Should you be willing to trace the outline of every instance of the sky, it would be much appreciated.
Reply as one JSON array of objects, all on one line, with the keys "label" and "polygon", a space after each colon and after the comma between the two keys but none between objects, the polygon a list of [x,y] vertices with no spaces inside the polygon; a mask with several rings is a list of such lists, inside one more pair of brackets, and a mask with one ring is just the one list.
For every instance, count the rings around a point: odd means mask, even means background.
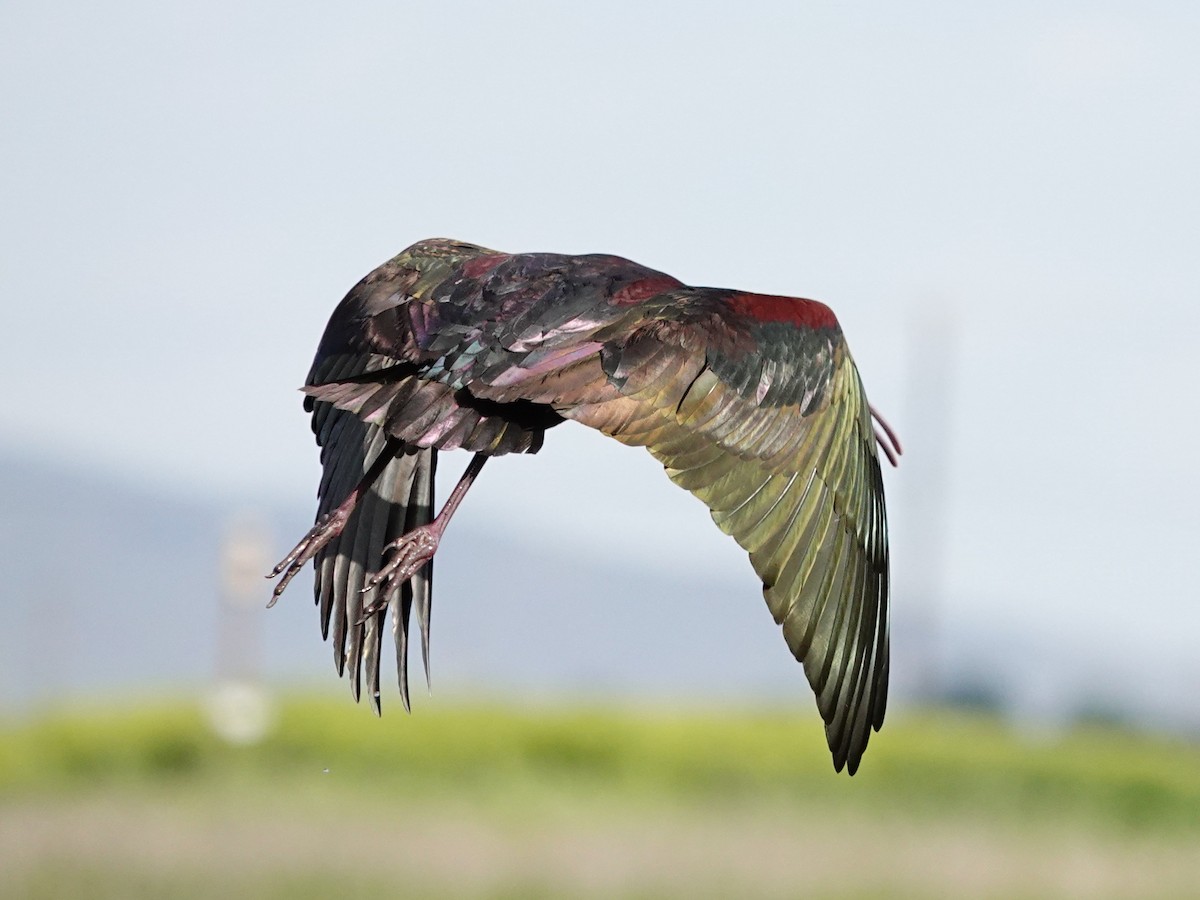
[{"label": "sky", "polygon": [[[898,622],[906,609],[1006,635],[1031,635],[1044,652],[1080,657],[1081,680],[1140,672],[1174,685],[1199,679],[1200,606],[1196,581],[1200,486],[1192,465],[1200,428],[1191,376],[1200,326],[1200,8],[1190,3],[413,3],[8,3],[0,7],[0,337],[5,403],[0,442],[44,457],[129,474],[170,491],[239,503],[313,496],[317,455],[297,393],[331,309],[360,276],[416,239],[446,235],[509,251],[608,252],[626,256],[692,283],[820,298],[836,310],[874,403],[905,439],[905,463],[888,477]],[[557,547],[587,546],[705,570],[745,564],[690,497],[670,486],[650,457],[573,426],[552,431],[540,456],[491,465],[463,513]]]}]

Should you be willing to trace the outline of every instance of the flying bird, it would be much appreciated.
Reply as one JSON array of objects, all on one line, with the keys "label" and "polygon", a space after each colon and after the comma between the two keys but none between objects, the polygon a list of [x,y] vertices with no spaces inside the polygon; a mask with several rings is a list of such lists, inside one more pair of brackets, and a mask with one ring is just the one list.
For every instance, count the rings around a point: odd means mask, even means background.
[{"label": "flying bird", "polygon": [[[450,519],[490,457],[539,451],[547,429],[571,419],[631,445],[647,447],[673,481],[703,501],[716,524],[748,552],[770,610],[814,691],[836,770],[856,771],[868,740],[884,721],[889,667],[889,564],[884,493],[876,443],[894,465],[900,443],[871,407],[833,311],[818,301],[686,285],[669,275],[612,255],[507,254],[451,239],[433,239],[414,244],[360,280],[333,311],[303,390],[323,464],[316,524],[267,577],[280,576],[270,604],[311,559],[323,635],[332,633],[336,670],[348,673],[357,700],[365,670],[371,702],[379,712],[379,669],[385,619],[390,611],[402,703],[409,709],[407,658],[410,614],[415,610],[427,680],[433,558]],[[439,449],[475,453],[441,511],[434,513],[434,475]]]}]

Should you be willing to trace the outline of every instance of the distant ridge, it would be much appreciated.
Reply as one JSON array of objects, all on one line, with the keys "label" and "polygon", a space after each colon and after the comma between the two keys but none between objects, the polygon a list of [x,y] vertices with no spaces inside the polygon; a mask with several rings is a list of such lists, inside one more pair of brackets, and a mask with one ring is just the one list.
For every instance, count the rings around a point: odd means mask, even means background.
[{"label": "distant ridge", "polygon": [[[207,499],[140,483],[130,477],[46,459],[0,444],[0,712],[122,693],[171,693],[210,685],[216,662],[219,542],[236,513],[251,511],[268,525],[279,554],[311,525],[310,496],[299,496],[294,505],[246,502],[233,491]],[[499,537],[467,506],[447,536],[435,579],[432,701],[416,690],[415,711],[443,695],[479,691],[521,698],[583,694],[634,700],[675,699],[786,703],[808,710],[802,674],[779,638],[749,568],[731,567],[727,575],[651,566],[646,555],[634,562],[604,550],[540,543],[533,534]],[[1200,707],[1193,685],[1200,682],[1200,664],[1136,645],[1117,661],[1079,636],[1074,644],[1034,626],[1020,633],[1006,632],[989,619],[988,603],[961,603],[942,634],[940,700],[1005,709],[1037,731],[1079,716],[1119,719],[1191,734],[1200,733]],[[272,684],[292,683],[350,694],[333,670],[331,649],[321,641],[307,573],[290,594],[261,618],[263,677]],[[902,595],[893,640],[901,664],[906,650]],[[400,712],[390,673],[382,695],[385,712]],[[899,691],[896,708],[913,698]],[[263,606],[271,593],[264,577]]]},{"label": "distant ridge", "polygon": [[[17,708],[75,697],[206,685],[213,676],[217,627],[218,553],[224,530],[235,513],[248,508],[269,524],[280,551],[311,524],[307,496],[290,509],[172,496],[119,475],[73,467],[0,446],[0,534],[3,538],[3,606],[8,623],[0,632],[0,707]],[[777,636],[750,572],[734,571],[718,581],[695,573],[648,570],[610,559],[578,558],[528,542],[495,540],[466,514],[450,533],[438,568],[433,613],[438,622],[432,653],[433,682],[449,689],[542,694],[589,692],[643,696],[792,695],[804,702],[802,674]],[[263,619],[263,675],[272,682],[295,680],[342,690],[333,668],[330,648],[321,642],[309,587],[301,585]],[[384,707],[399,710],[398,697],[384,692]],[[263,607],[271,590],[263,579]]]}]

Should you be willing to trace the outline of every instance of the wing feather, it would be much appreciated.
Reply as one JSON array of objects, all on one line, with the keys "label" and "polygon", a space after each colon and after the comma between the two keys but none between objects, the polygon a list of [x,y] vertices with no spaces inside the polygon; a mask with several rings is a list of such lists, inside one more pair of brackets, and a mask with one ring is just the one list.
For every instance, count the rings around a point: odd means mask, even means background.
[{"label": "wing feather", "polygon": [[497,401],[531,400],[551,404],[563,416],[591,426],[627,444],[645,446],[662,463],[671,479],[707,504],[715,522],[746,550],[763,582],[766,602],[814,690],[836,766],[856,769],[868,738],[862,723],[879,728],[885,706],[887,663],[887,551],[881,480],[867,404],[855,366],[836,327],[822,331],[782,325],[756,326],[714,307],[711,295],[680,295],[674,307],[669,297],[651,318],[647,309],[635,309],[625,327],[608,321],[593,332],[581,327],[572,332],[575,345],[555,334],[552,354],[527,345],[503,363],[500,351],[471,390]]},{"label": "wing feather", "polygon": [[608,379],[582,398],[560,397],[556,407],[561,413],[629,443],[646,445],[675,483],[695,494],[710,508],[714,521],[746,550],[763,582],[766,602],[814,690],[836,766],[857,770],[870,729],[882,725],[887,685],[887,543],[881,480],[867,404],[858,375],[839,333],[820,343],[813,359],[799,358],[780,333],[759,335],[762,344],[739,365],[723,364],[707,341],[697,339],[693,324],[685,341],[666,328],[655,329],[656,345],[647,349],[645,336],[637,338],[635,350],[613,351],[603,365]]},{"label": "wing feather", "polygon": [[[562,417],[577,420],[630,445],[644,446],[663,464],[670,478],[708,505],[714,521],[746,550],[763,583],[764,599],[814,690],[836,766],[856,770],[871,731],[884,721],[888,672],[888,552],[883,490],[867,399],[835,319],[820,303],[683,286],[673,278],[612,256],[504,255],[449,240],[416,244],[362,281],[335,312],[306,389],[323,461],[320,514],[334,507],[355,485],[379,452],[397,453],[344,536],[317,559],[317,593],[325,633],[332,631],[338,670],[349,664],[356,697],[364,665],[372,701],[377,704],[381,614],[359,623],[366,558],[383,550],[384,538],[429,520],[435,448],[464,448],[491,454],[536,451],[544,430]],[[390,600],[402,700],[408,706],[407,652],[409,616],[415,606],[428,678],[429,569]]]},{"label": "wing feather", "polygon": [[[344,529],[316,556],[314,592],[324,637],[330,640],[336,671],[349,677],[353,697],[360,700],[365,679],[368,696],[375,711],[380,709],[380,667],[385,614],[381,611],[361,622],[363,608],[378,598],[379,586],[361,593],[367,576],[382,563],[385,546],[413,527],[428,522],[432,517],[434,450],[404,446],[380,426],[388,413],[422,388],[422,382],[409,376],[374,382],[366,379],[397,368],[396,359],[384,355],[343,353],[319,358],[308,378],[309,388],[320,386],[319,396],[310,395],[306,402],[313,413],[313,429],[320,447],[323,470],[318,492],[318,520],[333,510],[351,493],[380,454],[394,455],[375,482],[360,498]],[[416,594],[427,622],[432,571],[426,567],[390,601],[394,627],[406,632],[408,611]],[[402,640],[397,646],[398,669],[404,673],[403,659],[407,649]],[[409,699],[405,687],[401,695],[407,709]]]}]

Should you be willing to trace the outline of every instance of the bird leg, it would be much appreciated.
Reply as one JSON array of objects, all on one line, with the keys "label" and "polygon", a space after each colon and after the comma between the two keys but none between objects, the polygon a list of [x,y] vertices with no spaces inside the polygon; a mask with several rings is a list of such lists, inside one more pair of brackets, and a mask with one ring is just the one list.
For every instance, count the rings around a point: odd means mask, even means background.
[{"label": "bird leg", "polygon": [[385,608],[390,593],[412,577],[434,556],[450,520],[488,459],[487,455],[478,452],[469,464],[439,513],[430,523],[414,528],[398,539],[386,545],[384,549],[393,553],[388,562],[366,580],[361,593],[366,593],[378,585],[383,585],[375,600],[362,610],[362,621]]},{"label": "bird leg", "polygon": [[900,442],[894,431],[884,418],[874,407],[869,405],[870,415],[878,423],[882,430],[876,428],[875,433],[876,440],[893,467],[898,467],[898,458],[903,452]]},{"label": "bird leg", "polygon": [[275,587],[267,608],[273,607],[294,576],[330,542],[342,532],[362,495],[367,492],[394,458],[395,442],[389,442],[381,451],[379,455],[350,494],[338,507],[319,519],[313,527],[301,540],[272,570],[266,577],[271,580],[283,573],[283,577]]}]

